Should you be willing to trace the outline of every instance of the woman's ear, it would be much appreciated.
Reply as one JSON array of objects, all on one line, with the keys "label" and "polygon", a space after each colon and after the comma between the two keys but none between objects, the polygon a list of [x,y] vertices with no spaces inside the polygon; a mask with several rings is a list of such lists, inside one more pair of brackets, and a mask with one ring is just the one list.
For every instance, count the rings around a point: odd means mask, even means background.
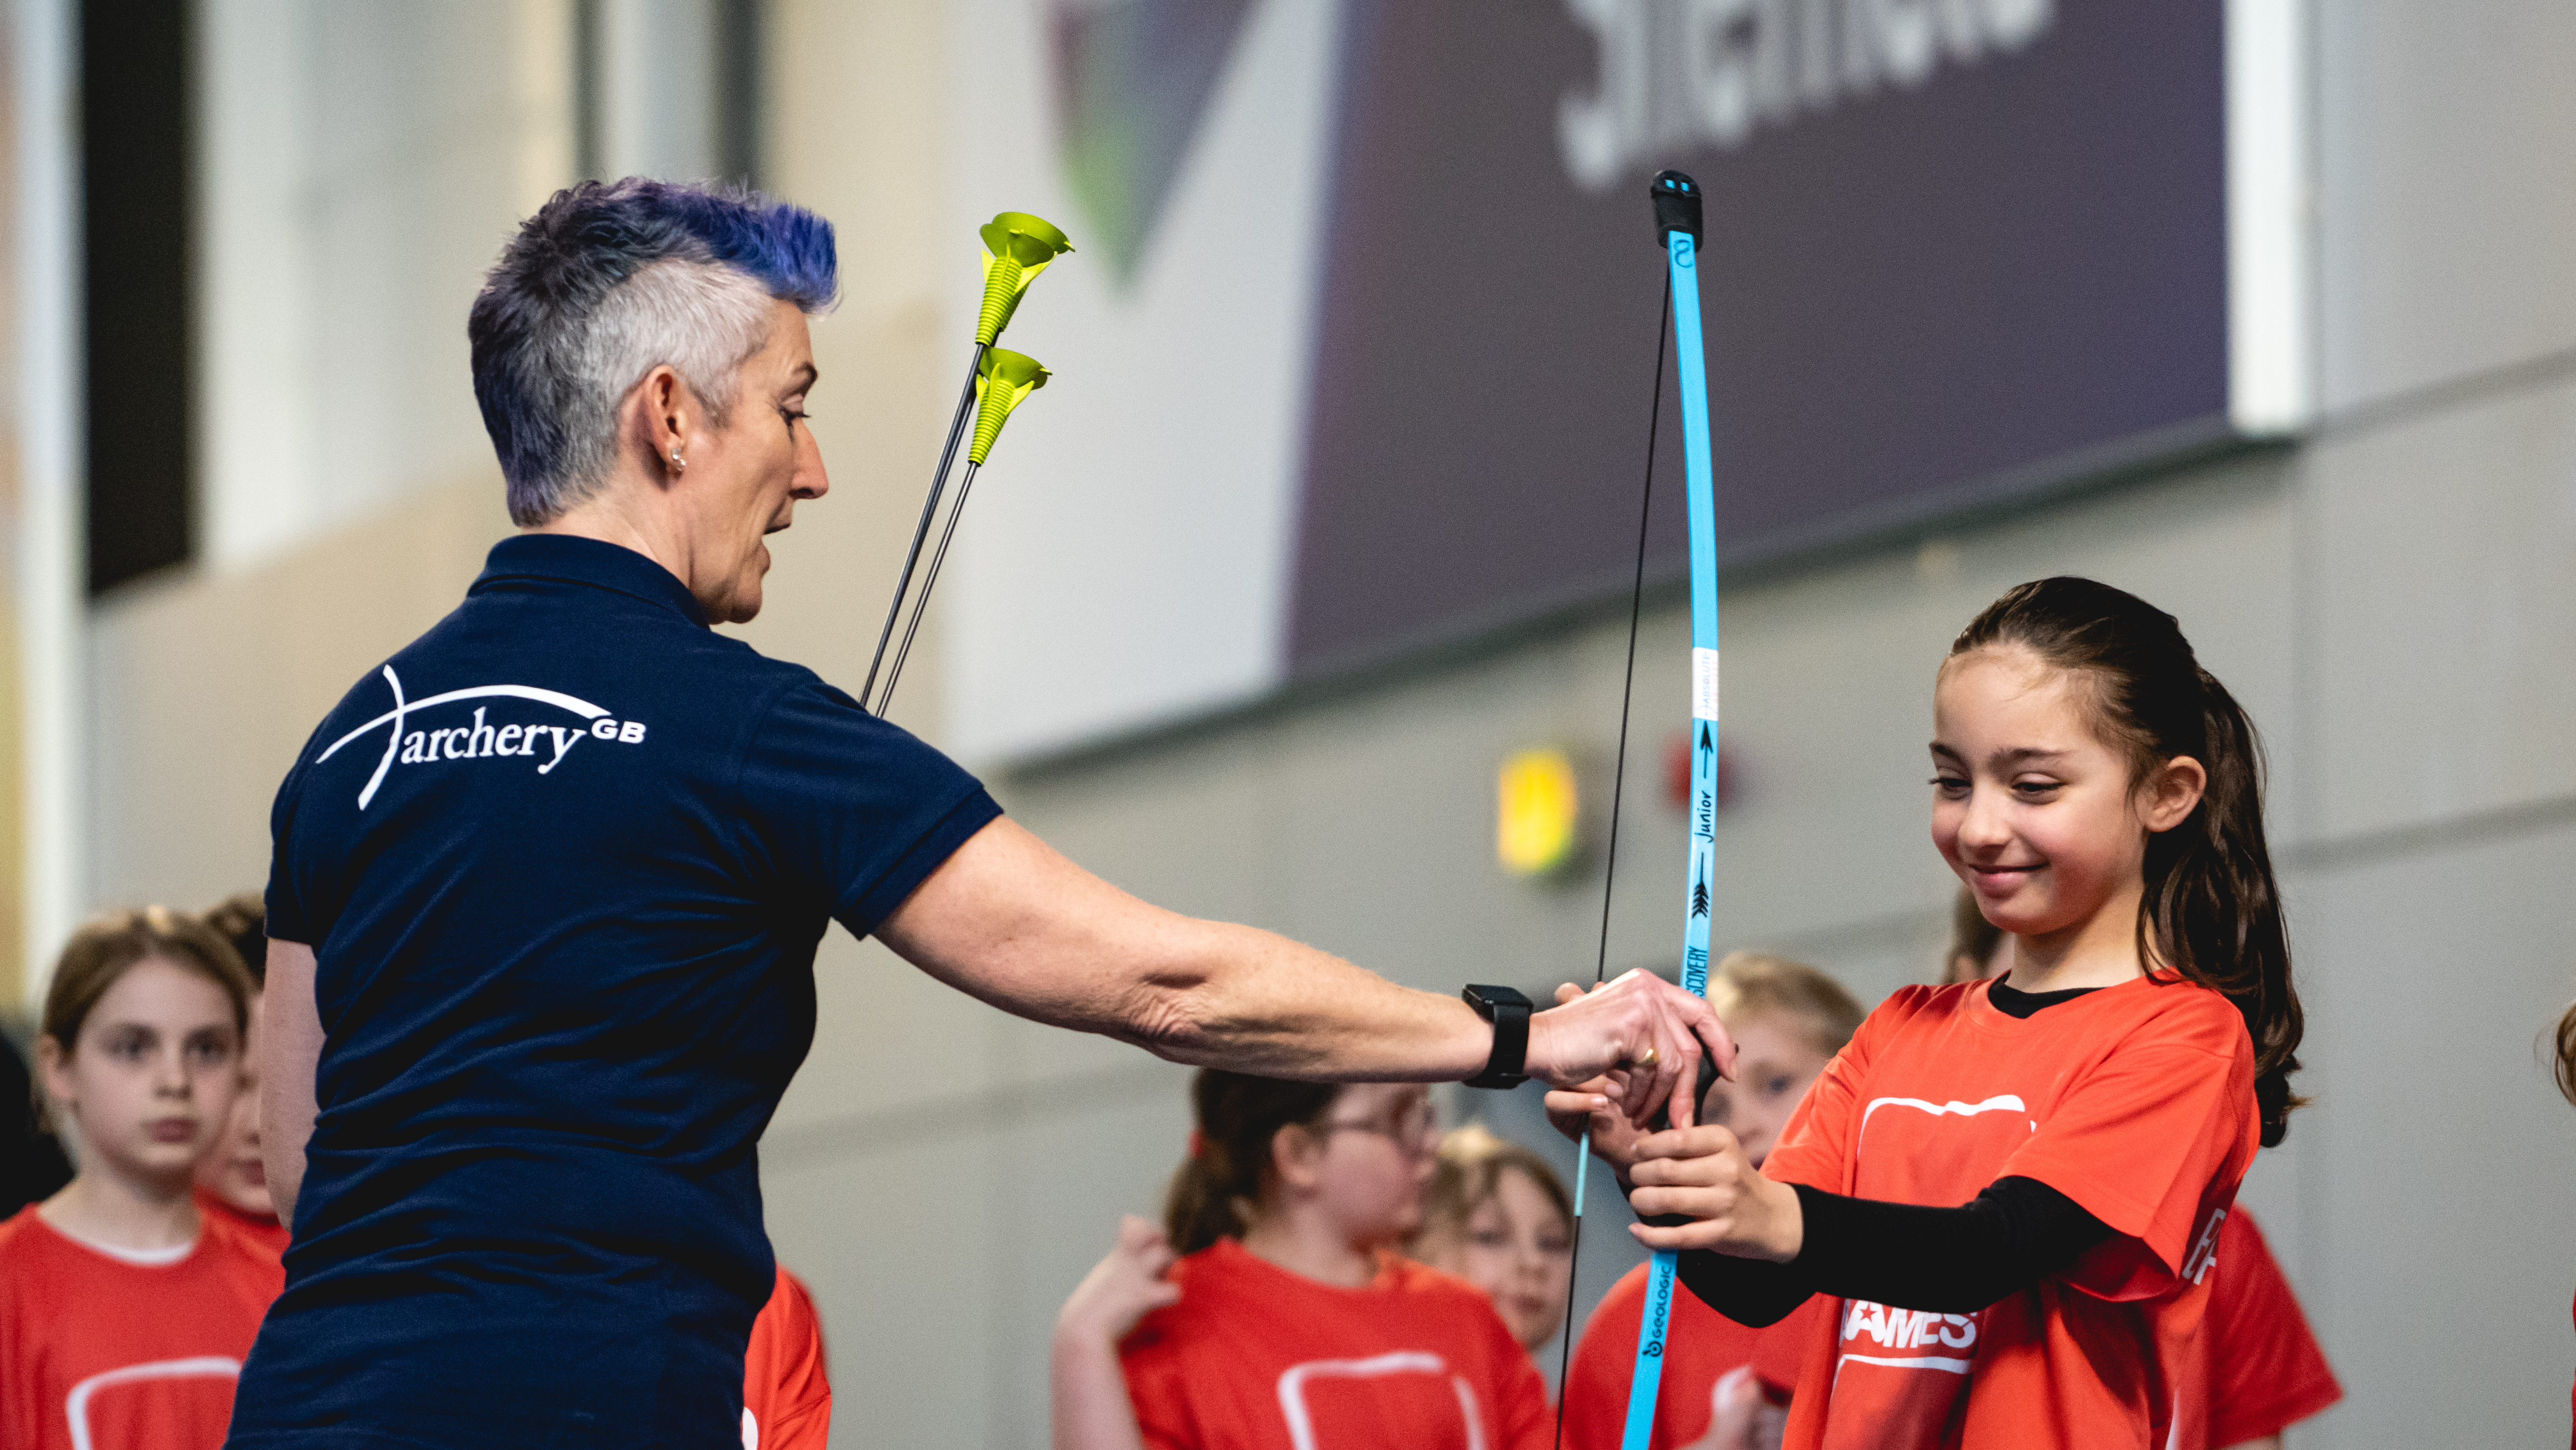
[{"label": "woman's ear", "polygon": [[2178,756],[2167,761],[2153,772],[2141,789],[2141,820],[2150,833],[2161,833],[2181,825],[2200,804],[2208,784],[2207,771],[2200,761],[2188,756]]}]

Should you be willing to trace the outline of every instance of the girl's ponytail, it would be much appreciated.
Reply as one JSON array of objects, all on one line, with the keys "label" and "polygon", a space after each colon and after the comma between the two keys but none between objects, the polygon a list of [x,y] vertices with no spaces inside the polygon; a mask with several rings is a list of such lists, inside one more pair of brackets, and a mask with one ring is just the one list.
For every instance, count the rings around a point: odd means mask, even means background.
[{"label": "girl's ponytail", "polygon": [[[2087,704],[2105,738],[2127,747],[2138,776],[2176,756],[2199,760],[2208,775],[2202,802],[2180,826],[2149,837],[2137,934],[2140,956],[2158,980],[2186,979],[2221,991],[2239,1008],[2254,1046],[2262,1143],[2272,1147],[2284,1140],[2288,1112],[2305,1102],[2288,1089],[2305,1023],[2293,984],[2286,929],[2263,824],[2264,757],[2254,724],[2222,684],[2199,664],[2173,617],[2120,590],[2084,578],[2060,577],[2019,585],[1990,606],[1953,642],[1953,657],[1983,647],[2021,645],[2054,667],[2083,674],[2095,684]],[[2570,1044],[2569,1024],[2561,1024],[2561,1046]]]},{"label": "girl's ponytail", "polygon": [[1188,1154],[1168,1186],[1164,1223],[1172,1251],[1186,1256],[1226,1238],[1240,1238],[1251,1225],[1269,1168],[1273,1138],[1284,1127],[1316,1124],[1326,1116],[1342,1090],[1338,1085],[1274,1080],[1203,1068],[1193,1082],[1195,1121]]},{"label": "girl's ponytail", "polygon": [[2555,1053],[2553,1073],[2560,1091],[2572,1104],[2576,1104],[2576,1004],[2572,1004],[2556,1025],[2554,1040]]}]

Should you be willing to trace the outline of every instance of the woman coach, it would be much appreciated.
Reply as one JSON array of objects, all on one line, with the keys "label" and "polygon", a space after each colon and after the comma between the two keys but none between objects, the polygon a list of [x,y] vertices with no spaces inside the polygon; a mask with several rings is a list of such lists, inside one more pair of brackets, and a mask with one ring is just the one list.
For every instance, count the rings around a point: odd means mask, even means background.
[{"label": "woman coach", "polygon": [[[814,676],[709,629],[759,611],[769,534],[829,487],[802,405],[816,381],[807,324],[837,287],[830,225],[789,205],[632,179],[560,192],[507,245],[469,316],[474,384],[518,524],[454,613],[359,682],[310,738],[274,805],[265,1097],[270,1183],[294,1229],[286,1284],[241,1375],[231,1443],[246,1450],[320,1446],[720,1446],[735,1443],[744,1339],[773,1277],[759,1206],[755,1144],[813,1034],[812,954],[828,920],[879,938],[920,969],[1007,1012],[1133,1042],[1171,1060],[1314,1080],[1456,1080],[1511,1063],[1513,1043],[1460,1001],[1408,990],[1275,934],[1162,912],[1087,874],[1007,819],[973,777]],[[1565,1085],[1638,1062],[1627,1100],[1641,1119],[1727,1039],[1702,1002],[1646,975],[1529,1020],[1526,1070]]]}]

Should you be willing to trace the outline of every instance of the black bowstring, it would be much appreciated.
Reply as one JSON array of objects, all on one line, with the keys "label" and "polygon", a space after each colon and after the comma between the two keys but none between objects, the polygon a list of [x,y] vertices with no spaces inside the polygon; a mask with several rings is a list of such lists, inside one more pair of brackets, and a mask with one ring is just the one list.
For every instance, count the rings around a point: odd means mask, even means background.
[{"label": "black bowstring", "polygon": [[[1604,895],[1596,965],[1595,988],[1604,982],[1611,922],[1619,823],[1624,791],[1625,766],[1649,530],[1655,450],[1659,435],[1661,390],[1670,335],[1672,289],[1671,274],[1667,268],[1659,314],[1660,322],[1632,588],[1626,662],[1614,774],[1613,806],[1607,836]],[[1573,1323],[1572,1312],[1582,1234],[1582,1218],[1575,1217],[1569,1252],[1568,1289],[1557,1393],[1555,1446],[1561,1450],[1567,1379],[1570,1370]],[[1577,1151],[1588,1154],[1588,1135]],[[1585,1168],[1578,1160],[1578,1175]]]}]

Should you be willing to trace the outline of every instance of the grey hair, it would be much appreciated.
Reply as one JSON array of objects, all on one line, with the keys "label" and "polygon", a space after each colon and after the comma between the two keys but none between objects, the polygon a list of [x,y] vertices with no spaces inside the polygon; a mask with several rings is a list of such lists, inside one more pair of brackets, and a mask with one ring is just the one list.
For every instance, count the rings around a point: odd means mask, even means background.
[{"label": "grey hair", "polygon": [[774,303],[765,285],[747,273],[721,264],[673,259],[652,263],[611,290],[594,313],[559,344],[570,415],[565,418],[566,446],[554,477],[525,481],[525,500],[513,499],[514,520],[524,526],[553,520],[593,495],[607,480],[616,464],[618,419],[624,399],[656,366],[671,365],[704,407],[710,427],[725,429],[738,396],[741,365],[768,343]]},{"label": "grey hair", "polygon": [[519,229],[486,279],[468,317],[475,393],[506,481],[511,517],[524,528],[550,522],[594,493],[616,467],[619,406],[648,372],[666,364],[679,373],[717,428],[728,425],[743,362],[768,342],[777,301],[811,314],[830,310],[838,289],[831,225],[810,212],[751,193],[630,178],[613,183],[585,182],[557,194]]}]

